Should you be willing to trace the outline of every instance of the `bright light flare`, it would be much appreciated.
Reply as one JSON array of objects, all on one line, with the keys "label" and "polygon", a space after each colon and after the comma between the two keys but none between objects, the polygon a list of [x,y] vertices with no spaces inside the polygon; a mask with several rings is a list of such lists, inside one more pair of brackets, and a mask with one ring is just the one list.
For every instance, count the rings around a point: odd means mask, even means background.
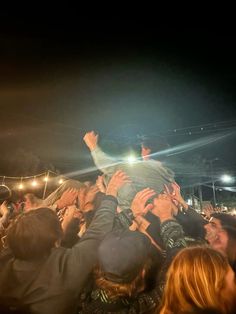
[{"label": "bright light flare", "polygon": [[18,186],[18,189],[21,190],[24,188],[23,184],[21,182]]},{"label": "bright light flare", "polygon": [[61,179],[57,182],[60,184],[61,184],[65,181],[62,179]]},{"label": "bright light flare", "polygon": [[222,176],[221,179],[222,181],[226,183],[230,183],[233,182],[234,179],[232,179],[234,178],[229,175],[226,174]]},{"label": "bright light flare", "polygon": [[35,187],[38,185],[37,181],[35,180],[32,181],[32,186]]},{"label": "bright light flare", "polygon": [[133,155],[131,155],[127,157],[127,162],[130,164],[134,164],[132,163],[136,162],[136,157]]}]

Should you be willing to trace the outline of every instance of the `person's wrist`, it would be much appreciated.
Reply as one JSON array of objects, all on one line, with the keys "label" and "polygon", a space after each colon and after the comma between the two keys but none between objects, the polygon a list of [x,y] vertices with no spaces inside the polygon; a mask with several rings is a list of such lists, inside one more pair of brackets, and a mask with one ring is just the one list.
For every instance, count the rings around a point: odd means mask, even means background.
[{"label": "person's wrist", "polygon": [[165,222],[163,221],[168,220],[174,219],[172,214],[171,213],[166,211],[160,212],[160,210],[157,210],[156,212],[155,208],[153,211],[152,209],[152,214],[153,214],[159,218],[161,222]]},{"label": "person's wrist", "polygon": [[106,195],[111,195],[115,197],[117,196],[117,191],[118,191],[116,186],[115,185],[111,185],[109,186],[108,187],[106,193]]},{"label": "person's wrist", "polygon": [[161,223],[163,223],[165,221],[170,220],[174,220],[174,217],[171,215],[160,215],[158,216],[159,218]]},{"label": "person's wrist", "polygon": [[57,209],[62,209],[63,207],[61,202],[59,201],[61,200],[59,200],[55,202],[56,208]]},{"label": "person's wrist", "polygon": [[109,196],[117,197],[117,190],[113,189],[110,189],[106,191],[106,195],[111,195]]},{"label": "person's wrist", "polygon": [[97,147],[97,145],[89,145],[89,149],[91,152],[95,150]]}]

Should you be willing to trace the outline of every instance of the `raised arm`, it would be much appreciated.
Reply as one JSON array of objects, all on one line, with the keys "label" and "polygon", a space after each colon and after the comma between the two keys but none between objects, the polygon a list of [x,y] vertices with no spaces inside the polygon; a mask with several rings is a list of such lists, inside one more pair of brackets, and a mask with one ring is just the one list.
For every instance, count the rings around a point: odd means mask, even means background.
[{"label": "raised arm", "polygon": [[112,157],[104,153],[98,145],[98,137],[100,136],[93,131],[91,131],[86,133],[83,139],[85,143],[89,149],[93,158],[95,164],[99,170],[106,174],[111,175],[115,172],[117,163]]},{"label": "raised arm", "polygon": [[81,289],[78,286],[78,282],[81,283],[81,287],[85,282],[88,275],[91,271],[96,262],[97,258],[97,249],[100,242],[106,234],[112,230],[113,226],[113,222],[115,215],[117,207],[117,203],[116,196],[119,189],[121,187],[126,183],[129,182],[129,177],[121,171],[117,171],[113,176],[110,181],[108,185],[106,195],[105,195],[100,207],[96,212],[95,216],[92,222],[87,230],[81,239],[68,253],[67,257],[65,261],[65,268],[70,275],[71,281],[71,286],[77,286],[77,289]]}]

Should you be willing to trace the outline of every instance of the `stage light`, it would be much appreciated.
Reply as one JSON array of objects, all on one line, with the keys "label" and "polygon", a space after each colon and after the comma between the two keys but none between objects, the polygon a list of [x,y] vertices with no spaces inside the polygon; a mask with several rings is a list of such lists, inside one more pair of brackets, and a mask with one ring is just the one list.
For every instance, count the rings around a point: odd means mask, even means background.
[{"label": "stage light", "polygon": [[233,177],[232,177],[229,175],[226,174],[222,176],[221,179],[222,181],[226,183],[230,183],[234,181]]},{"label": "stage light", "polygon": [[133,155],[131,155],[127,157],[127,161],[129,164],[133,164],[136,160],[136,157]]},{"label": "stage light", "polygon": [[60,184],[61,184],[65,181],[62,179],[61,179],[57,182]]}]

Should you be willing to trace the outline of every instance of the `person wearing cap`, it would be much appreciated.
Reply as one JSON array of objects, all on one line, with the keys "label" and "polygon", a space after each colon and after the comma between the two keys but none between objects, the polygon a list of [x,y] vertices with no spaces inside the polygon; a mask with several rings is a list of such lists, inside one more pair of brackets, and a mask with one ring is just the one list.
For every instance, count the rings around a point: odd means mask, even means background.
[{"label": "person wearing cap", "polygon": [[[122,170],[128,174],[132,181],[132,184],[127,184],[122,188],[120,190],[117,197],[119,205],[122,210],[126,210],[130,208],[130,205],[133,199],[137,192],[143,189],[148,187],[155,190],[157,194],[161,193],[164,189],[164,185],[167,185],[174,182],[174,175],[173,171],[164,166],[160,161],[154,160],[150,158],[147,160],[137,160],[131,165],[124,162],[118,162],[102,151],[98,144],[98,135],[93,131],[92,131],[85,134],[84,139],[85,142],[90,151],[96,166],[105,174],[106,179],[106,183],[109,182],[110,178],[114,172],[118,169]],[[143,150],[142,153],[143,159],[145,154]]]},{"label": "person wearing cap", "polygon": [[120,231],[115,230],[108,234],[102,242],[98,249],[98,266],[95,272],[95,278],[96,286],[91,295],[91,300],[85,306],[81,313],[94,313],[98,314],[107,313],[118,313],[122,314],[129,313],[149,313],[157,308],[160,301],[157,291],[145,292],[146,286],[145,281],[145,277],[150,266],[150,260],[153,248],[150,239],[143,234],[137,231],[124,230]]}]

